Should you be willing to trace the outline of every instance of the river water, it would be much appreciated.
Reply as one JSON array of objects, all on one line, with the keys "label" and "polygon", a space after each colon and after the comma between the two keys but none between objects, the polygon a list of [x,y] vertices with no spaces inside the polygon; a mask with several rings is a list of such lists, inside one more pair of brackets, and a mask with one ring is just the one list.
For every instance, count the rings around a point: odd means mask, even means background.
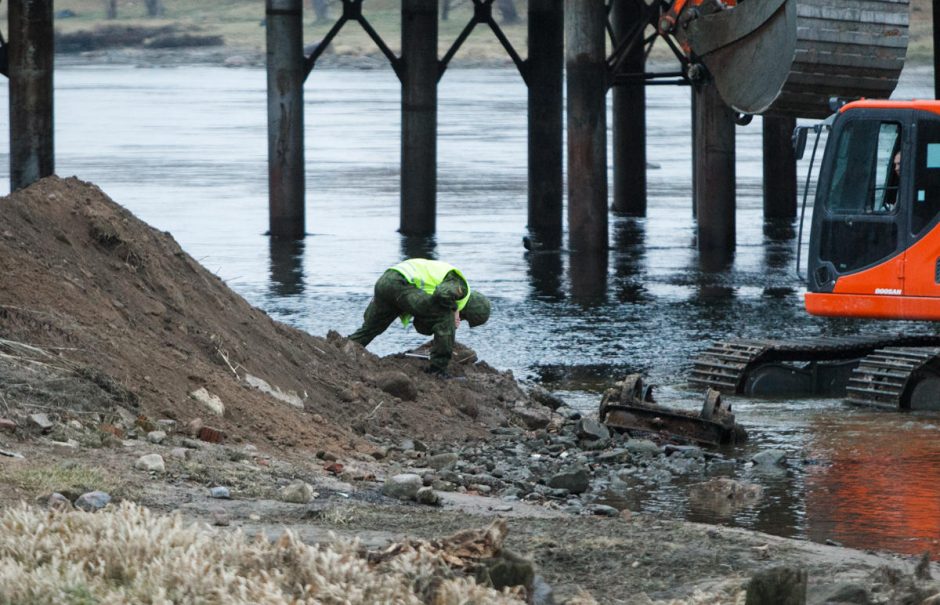
[{"label": "river water", "polygon": [[[511,69],[456,69],[447,72],[440,86],[438,232],[435,241],[405,241],[398,235],[399,85],[390,70],[328,70],[313,72],[306,85],[307,239],[300,245],[272,246],[267,236],[267,203],[265,78],[263,70],[196,66],[161,68],[69,65],[56,71],[56,172],[92,181],[151,225],[172,233],[185,249],[247,299],[280,320],[321,336],[331,329],[348,334],[357,327],[377,275],[401,258],[422,251],[461,266],[473,285],[494,300],[493,319],[480,329],[461,328],[457,337],[491,364],[556,389],[576,406],[594,411],[603,385],[629,372],[643,372],[663,403],[697,409],[702,396],[685,385],[691,357],[711,340],[737,336],[791,336],[932,329],[927,325],[819,319],[808,316],[802,308],[802,285],[795,272],[796,226],[764,223],[761,206],[760,120],[739,128],[737,142],[737,253],[731,269],[716,273],[699,269],[691,210],[690,109],[687,88],[648,87],[649,216],[645,219],[613,219],[606,280],[573,280],[566,253],[527,254],[522,245],[526,219],[526,89]],[[765,486],[765,498],[755,507],[735,514],[695,508],[678,484],[636,493],[630,508],[864,548],[940,555],[940,416],[872,412],[844,407],[838,400],[733,400],[732,405],[753,438],[746,447],[728,454],[742,459],[764,448],[787,450],[789,469],[774,476],[740,475]],[[921,68],[906,71],[896,97],[932,97],[932,73]],[[386,354],[421,344],[423,337],[394,328],[369,346],[375,353]],[[0,193],[8,192],[8,140],[0,136]],[[7,120],[7,95],[0,96],[0,120]]]}]

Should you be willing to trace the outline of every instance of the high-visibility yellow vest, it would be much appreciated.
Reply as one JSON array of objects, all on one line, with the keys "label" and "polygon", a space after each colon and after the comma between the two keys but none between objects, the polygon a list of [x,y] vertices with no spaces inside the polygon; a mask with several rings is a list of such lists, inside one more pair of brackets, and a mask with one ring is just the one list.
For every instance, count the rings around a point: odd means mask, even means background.
[{"label": "high-visibility yellow vest", "polygon": [[[461,278],[466,286],[467,294],[456,302],[458,311],[464,308],[470,296],[470,287],[468,281],[460,270],[446,262],[417,258],[404,261],[390,268],[399,273],[410,283],[430,295],[434,293],[437,286],[441,284],[448,273],[453,271]],[[406,327],[411,321],[411,315],[404,315],[400,318]]]}]

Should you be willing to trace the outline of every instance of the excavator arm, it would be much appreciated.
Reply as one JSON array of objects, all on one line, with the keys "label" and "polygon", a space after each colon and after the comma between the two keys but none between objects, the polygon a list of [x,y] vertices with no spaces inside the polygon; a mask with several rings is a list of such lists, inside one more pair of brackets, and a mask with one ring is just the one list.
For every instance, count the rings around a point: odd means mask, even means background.
[{"label": "excavator arm", "polygon": [[747,114],[768,114],[818,118],[828,116],[830,98],[888,98],[895,88],[903,66],[908,42],[909,0],[738,0],[734,2],[718,0],[674,0],[659,18],[660,33],[674,37],[693,63],[705,66],[725,102],[736,111]]}]

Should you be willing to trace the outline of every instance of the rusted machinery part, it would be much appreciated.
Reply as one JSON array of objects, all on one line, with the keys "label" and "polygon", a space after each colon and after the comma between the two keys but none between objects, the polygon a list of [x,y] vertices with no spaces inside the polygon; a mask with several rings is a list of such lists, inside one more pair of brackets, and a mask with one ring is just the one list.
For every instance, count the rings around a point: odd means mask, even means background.
[{"label": "rusted machinery part", "polygon": [[847,387],[846,401],[853,404],[891,409],[930,410],[940,410],[940,347],[890,347],[875,351],[862,359],[859,365],[853,372]]},{"label": "rusted machinery part", "polygon": [[828,0],[741,0],[735,9],[703,15],[690,21],[683,33],[695,56],[706,65],[724,101],[739,113],[819,118],[829,115],[829,99],[833,97],[852,98],[888,98],[895,88],[903,66],[908,44],[909,0],[841,0],[838,4]]},{"label": "rusted machinery part", "polygon": [[643,401],[644,388],[643,379],[641,374],[631,374],[624,378],[620,395],[620,402],[624,402]]},{"label": "rusted machinery part", "polygon": [[715,389],[707,388],[705,394],[704,401],[702,409],[700,413],[700,417],[706,420],[710,420],[714,418],[716,414],[720,409],[722,404],[721,399],[721,393]]}]

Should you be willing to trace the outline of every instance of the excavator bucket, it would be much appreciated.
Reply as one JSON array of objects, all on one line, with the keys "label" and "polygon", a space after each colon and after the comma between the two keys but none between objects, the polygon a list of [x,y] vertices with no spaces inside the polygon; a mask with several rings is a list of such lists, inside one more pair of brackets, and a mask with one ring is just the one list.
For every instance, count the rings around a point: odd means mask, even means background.
[{"label": "excavator bucket", "polygon": [[850,98],[887,98],[894,90],[903,66],[908,44],[909,0],[738,0],[737,6],[701,16],[688,22],[685,35],[691,50],[710,71],[723,101],[740,113],[822,118],[830,114],[829,99],[833,97]]}]

